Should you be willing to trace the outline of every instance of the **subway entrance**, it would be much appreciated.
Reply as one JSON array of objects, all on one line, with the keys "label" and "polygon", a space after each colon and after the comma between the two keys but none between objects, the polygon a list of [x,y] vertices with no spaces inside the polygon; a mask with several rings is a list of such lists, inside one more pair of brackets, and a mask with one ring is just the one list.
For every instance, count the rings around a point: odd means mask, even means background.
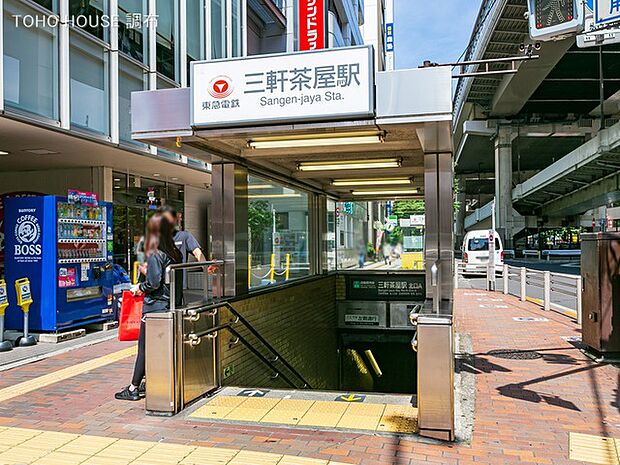
[{"label": "subway entrance", "polygon": [[[453,264],[453,206],[450,77],[449,69],[433,68],[374,73],[371,47],[348,48],[191,64],[192,88],[133,93],[132,98],[132,123],[134,139],[211,163],[212,171],[209,262],[170,267],[170,283],[178,273],[196,274],[198,302],[189,302],[147,323],[147,376],[159,380],[147,395],[147,411],[177,415],[206,396],[229,388],[312,390],[353,402],[381,392],[403,393],[407,405],[383,405],[376,429],[398,417],[419,416],[419,434],[450,440],[453,436],[452,270]],[[302,98],[287,76],[307,63],[310,82],[333,68],[341,77],[328,83],[338,88],[339,100],[313,99],[303,108],[287,104]],[[262,420],[271,414],[254,402],[224,399],[221,406],[204,401],[213,415],[229,420],[249,408]],[[353,412],[355,408],[326,406],[323,397],[307,407],[302,424],[315,425],[325,412]],[[223,75],[231,82],[230,94],[214,96],[208,84]],[[282,106],[262,108],[264,95],[281,98]],[[282,78],[277,86],[263,86],[275,67]],[[308,88],[320,94],[326,92],[324,77]],[[284,397],[277,401],[278,408],[289,404]]]}]

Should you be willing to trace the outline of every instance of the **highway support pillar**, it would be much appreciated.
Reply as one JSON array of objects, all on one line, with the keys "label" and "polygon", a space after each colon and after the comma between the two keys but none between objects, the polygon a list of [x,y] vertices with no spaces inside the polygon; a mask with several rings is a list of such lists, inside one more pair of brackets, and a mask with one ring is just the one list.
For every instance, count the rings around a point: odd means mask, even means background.
[{"label": "highway support pillar", "polygon": [[513,135],[511,126],[499,126],[494,142],[495,160],[495,220],[496,228],[503,240],[504,249],[511,249],[513,240],[512,189],[512,145]]}]

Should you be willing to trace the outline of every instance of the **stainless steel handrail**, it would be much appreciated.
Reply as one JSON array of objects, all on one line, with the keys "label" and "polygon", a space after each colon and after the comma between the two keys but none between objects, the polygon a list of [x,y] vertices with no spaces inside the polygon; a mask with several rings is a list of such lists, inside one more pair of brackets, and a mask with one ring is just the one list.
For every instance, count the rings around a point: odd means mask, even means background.
[{"label": "stainless steel handrail", "polygon": [[[310,385],[305,379],[279,352],[254,328],[252,324],[239,313],[229,301],[223,301],[197,309],[192,309],[187,311],[186,314],[189,318],[199,318],[202,313],[209,312],[220,308],[225,307],[232,313],[235,318],[231,323],[230,330],[233,324],[240,323],[254,335],[275,357],[273,362],[280,360],[279,361],[300,380],[301,380],[303,384],[302,388],[312,389]],[[202,333],[196,333],[195,337],[201,337]],[[204,332],[206,334],[210,331],[208,330]]]}]

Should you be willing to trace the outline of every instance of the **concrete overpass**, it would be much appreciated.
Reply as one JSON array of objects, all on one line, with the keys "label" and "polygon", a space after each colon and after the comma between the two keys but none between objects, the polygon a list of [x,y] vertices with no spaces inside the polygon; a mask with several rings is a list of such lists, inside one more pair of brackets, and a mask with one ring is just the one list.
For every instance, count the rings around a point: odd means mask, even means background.
[{"label": "concrete overpass", "polygon": [[[530,228],[548,228],[563,225],[578,225],[580,216],[589,211],[618,201],[618,187],[612,185],[620,167],[613,141],[617,133],[615,127],[598,134],[602,125],[599,95],[599,59],[603,69],[605,127],[614,126],[620,115],[620,47],[616,45],[583,49],[577,48],[574,37],[559,41],[541,43],[538,59],[521,62],[515,73],[460,78],[455,89],[453,118],[456,171],[459,181],[461,206],[456,223],[456,235],[462,235],[464,230],[490,226],[490,200],[496,199],[495,218],[497,227],[509,246]],[[521,50],[534,45],[529,37],[525,0],[483,0],[463,61],[514,57],[522,54]],[[502,69],[498,63],[490,69]],[[476,71],[472,65],[466,72]]]}]

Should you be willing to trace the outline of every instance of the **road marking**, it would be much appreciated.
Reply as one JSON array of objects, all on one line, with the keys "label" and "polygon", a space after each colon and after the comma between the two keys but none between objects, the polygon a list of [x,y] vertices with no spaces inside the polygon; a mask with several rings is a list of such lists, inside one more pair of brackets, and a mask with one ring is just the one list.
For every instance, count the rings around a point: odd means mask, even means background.
[{"label": "road marking", "polygon": [[2,402],[28,393],[50,385],[90,371],[119,361],[128,357],[135,355],[138,347],[134,346],[116,352],[52,372],[15,385],[0,389],[0,402]]},{"label": "road marking", "polygon": [[240,391],[237,395],[237,396],[246,397],[264,397],[269,391],[270,390],[249,389],[248,389]]},{"label": "road marking", "polygon": [[277,465],[345,465],[338,462],[302,457],[244,450],[146,441],[128,440],[115,438],[54,432],[8,427],[0,427],[0,464],[20,464],[31,463],[35,465],[117,465],[121,464],[142,465],[164,464],[169,465],[233,465],[246,464]]},{"label": "road marking", "polygon": [[345,402],[364,402],[366,396],[362,395],[348,394],[350,395],[341,395],[335,398],[336,401]]}]

